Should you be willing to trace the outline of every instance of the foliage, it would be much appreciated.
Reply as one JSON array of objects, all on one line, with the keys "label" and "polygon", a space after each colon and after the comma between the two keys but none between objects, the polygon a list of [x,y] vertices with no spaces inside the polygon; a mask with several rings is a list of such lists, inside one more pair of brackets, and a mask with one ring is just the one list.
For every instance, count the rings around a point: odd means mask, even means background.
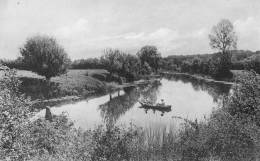
[{"label": "foliage", "polygon": [[91,160],[96,161],[111,160],[128,160],[131,158],[129,149],[129,145],[132,141],[137,135],[136,131],[133,129],[127,129],[116,127],[110,127],[107,129],[102,128],[104,127],[99,127],[93,131],[93,136],[92,140],[94,147],[94,149]]},{"label": "foliage", "polygon": [[125,53],[117,49],[106,49],[103,56],[100,58],[100,62],[105,69],[109,71],[112,76],[113,72],[114,74],[118,74],[120,76],[125,77],[128,81],[132,81],[137,79],[139,77],[140,73],[141,67],[139,59],[135,56],[130,54]]},{"label": "foliage", "polygon": [[122,67],[122,65],[120,61],[120,57],[122,53],[120,50],[116,49],[115,50],[111,49],[105,49],[104,51],[104,55],[102,56],[100,60],[101,64],[103,64],[103,65],[110,73],[114,73],[118,72],[118,69]]},{"label": "foliage", "polygon": [[233,24],[228,20],[227,19],[223,19],[215,26],[213,26],[211,33],[210,35],[209,33],[210,45],[213,49],[217,49],[221,51],[224,54],[228,51],[232,49],[236,49],[237,42],[237,38],[236,34],[234,30]]},{"label": "foliage", "polygon": [[94,69],[92,68],[101,69],[99,68],[105,69],[109,72],[111,77],[114,73],[120,77],[124,77],[128,81],[133,81],[139,79],[141,75],[151,74],[153,71],[157,71],[159,69],[160,65],[161,56],[156,47],[154,46],[144,46],[137,54],[137,56],[129,54],[118,49],[113,49],[109,48],[104,50],[104,54],[102,55],[100,59],[95,58],[93,59],[85,59],[77,60],[72,63],[71,68],[76,69]]},{"label": "foliage", "polygon": [[8,68],[12,69],[16,68],[14,69],[27,69],[22,57],[18,57],[17,59],[13,60],[0,60],[0,64],[1,64],[8,67]]},{"label": "foliage", "polygon": [[237,85],[233,87],[233,92],[229,99],[226,109],[231,115],[239,118],[246,121],[254,121],[259,127],[260,125],[260,80],[259,75],[257,75],[254,71],[250,71],[245,75],[239,77],[237,81]]},{"label": "foliage", "polygon": [[140,60],[136,56],[129,54],[125,54],[123,53],[120,58],[120,63],[121,61],[122,65],[121,69],[119,69],[119,75],[120,75],[126,78],[130,81],[133,81],[139,78],[140,72],[140,71],[142,68],[140,62]]},{"label": "foliage", "polygon": [[[7,69],[0,81],[0,119],[1,123],[0,130],[0,160],[27,160],[37,158],[36,160],[44,160],[48,158],[51,158],[55,160],[69,160],[77,158],[86,157],[87,153],[81,153],[80,148],[84,147],[79,139],[83,139],[86,135],[79,131],[72,130],[72,125],[65,115],[55,116],[52,122],[47,121],[44,119],[38,119],[35,121],[29,118],[32,116],[31,110],[31,101],[22,95],[19,91],[20,82],[17,77],[15,71]],[[88,142],[84,143],[87,145]]]},{"label": "foliage", "polygon": [[99,59],[97,58],[89,58],[87,59],[82,59],[76,60],[72,62],[71,67],[73,69],[99,69],[103,68],[103,67]]},{"label": "foliage", "polygon": [[157,72],[159,68],[159,62],[161,58],[161,54],[158,51],[157,47],[155,46],[150,46],[149,45],[142,47],[138,52],[137,54],[140,59],[142,65],[144,65],[146,61],[150,67]]},{"label": "foliage", "polygon": [[219,77],[225,77],[229,75],[230,71],[229,72],[231,65],[231,56],[229,52],[232,49],[236,49],[237,43],[237,38],[236,34],[234,30],[233,24],[228,20],[226,19],[222,19],[217,25],[212,28],[212,32],[209,36],[210,41],[210,45],[213,49],[217,49],[221,51],[222,55],[220,57],[218,68],[219,68],[216,74],[218,78]]},{"label": "foliage", "polygon": [[[1,78],[0,83],[0,120],[1,124],[0,129],[0,139],[1,137],[0,144],[0,156],[8,156],[11,154],[15,154],[15,155],[20,152],[20,146],[18,138],[23,136],[22,132],[24,128],[24,124],[28,121],[30,108],[30,100],[25,98],[24,96],[20,94],[19,89],[20,82],[17,77],[15,77],[16,72],[13,70],[8,70],[10,69],[6,70],[4,76]],[[0,157],[0,159],[4,159],[2,158]]]},{"label": "foliage", "polygon": [[148,75],[152,73],[152,69],[146,61],[142,66],[140,73],[144,75],[147,75],[148,73]]},{"label": "foliage", "polygon": [[198,124],[198,128],[197,130],[188,125],[181,131],[180,135],[181,139],[179,141],[180,147],[180,151],[184,160],[189,160],[193,157],[193,160],[201,160],[204,158],[214,158],[225,161],[238,161],[253,160],[259,157],[260,134],[259,121],[259,80],[254,72],[251,72],[246,76],[238,78],[239,85],[235,86],[232,91],[232,94],[224,100],[224,106],[221,108],[214,111],[208,119]]},{"label": "foliage", "polygon": [[[174,56],[170,56],[162,59],[161,68],[164,70],[182,72],[188,73],[195,74],[207,75],[212,77],[218,79],[228,78],[232,76],[229,70],[225,70],[224,68],[227,68],[226,69],[230,67],[231,70],[249,70],[253,69],[254,70],[258,73],[260,72],[260,56],[258,51],[254,52],[241,50],[234,50],[230,51],[230,54],[224,55],[229,58],[225,59],[224,56],[222,58],[222,53],[207,54],[199,55],[189,55],[181,56],[183,55]],[[232,61],[230,65],[229,63],[231,62],[224,60],[229,60],[230,58]]]},{"label": "foliage", "polygon": [[209,158],[214,158],[219,160],[228,161],[238,161],[253,160],[253,158],[256,158],[259,150],[258,148],[259,142],[259,135],[260,129],[253,124],[244,124],[238,119],[232,117],[227,113],[220,109],[213,112],[210,118],[198,124],[198,130],[195,129],[187,123],[185,127],[181,131],[180,135],[180,139],[178,142],[179,147],[178,150],[182,155],[182,160],[201,160]]},{"label": "foliage", "polygon": [[241,69],[245,69],[248,70],[252,69],[258,73],[259,75],[260,73],[260,54],[257,54],[253,55],[242,60],[237,63],[236,65],[241,65],[239,66],[243,68]]},{"label": "foliage", "polygon": [[64,49],[59,45],[55,39],[47,36],[35,36],[30,38],[26,41],[26,42],[23,48],[20,49],[21,54],[23,58],[24,63],[26,64],[28,68],[34,72],[38,73],[38,74],[46,77],[46,79],[49,79],[54,76],[60,75],[65,73],[70,63],[70,61]]}]

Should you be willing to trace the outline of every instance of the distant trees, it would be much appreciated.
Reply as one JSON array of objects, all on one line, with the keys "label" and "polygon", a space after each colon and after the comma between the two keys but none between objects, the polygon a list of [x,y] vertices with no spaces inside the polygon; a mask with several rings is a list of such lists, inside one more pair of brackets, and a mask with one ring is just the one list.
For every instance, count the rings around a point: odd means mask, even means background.
[{"label": "distant trees", "polygon": [[147,46],[142,47],[138,53],[137,54],[140,59],[141,63],[141,65],[144,65],[146,61],[150,67],[155,71],[157,72],[159,68],[159,62],[161,58],[161,54],[158,51],[157,47],[155,46],[151,46],[147,45]]},{"label": "distant trees", "polygon": [[73,69],[98,69],[102,68],[102,64],[100,62],[98,58],[89,58],[87,59],[82,59],[76,60],[72,62],[71,67]]},{"label": "distant trees", "polygon": [[122,64],[121,69],[119,71],[119,75],[123,76],[129,80],[130,81],[132,81],[136,79],[140,76],[141,72],[141,66],[140,61],[136,55],[126,54],[127,53],[122,53],[120,57],[120,61]]},{"label": "distant trees", "polygon": [[137,56],[126,53],[117,49],[105,49],[104,51],[104,55],[101,56],[100,61],[101,66],[105,69],[109,71],[110,75],[115,74],[116,74],[121,77],[125,77],[128,81],[132,81],[138,78],[140,73],[140,62]]},{"label": "distant trees", "polygon": [[[202,74],[211,76],[218,79],[224,78],[219,76],[219,74],[221,71],[221,61],[222,53],[215,53],[213,54],[189,55],[176,55],[167,57],[162,59],[162,63],[160,67],[164,70],[168,70],[173,71],[190,73],[195,74]],[[257,72],[258,73],[260,73],[260,52],[258,51],[254,52],[250,51],[238,50],[231,50],[229,54],[230,54],[231,60],[231,64],[230,69],[233,70],[253,70]]]},{"label": "distant trees", "polygon": [[70,59],[69,59],[67,54],[62,46],[60,46],[54,38],[47,36],[38,36],[40,35],[29,38],[26,42],[25,44],[20,50],[20,52],[23,58],[23,60],[30,70],[39,74],[40,75],[45,76],[47,80],[54,76],[60,75],[65,73],[70,63]]},{"label": "distant trees", "polygon": [[235,49],[236,49],[237,45],[237,38],[236,34],[234,30],[233,24],[228,20],[226,19],[222,19],[215,27],[214,25],[211,32],[209,35],[210,44],[211,48],[219,50],[222,54],[219,61],[219,69],[216,71],[218,72],[217,75],[218,77],[222,77],[227,76],[228,73],[229,75],[231,64],[231,56],[229,52],[230,50]]},{"label": "distant trees", "polygon": [[[232,49],[236,49],[237,43],[237,37],[232,24],[229,20],[223,18],[215,27],[214,25],[211,32],[209,35],[210,44],[211,48],[218,50],[220,52],[213,54],[198,55],[184,56],[173,56],[168,60],[164,59],[163,61],[162,68],[169,70],[169,69],[181,72],[193,73],[209,75],[213,77],[218,79],[227,78],[232,75],[230,71],[231,67],[235,67],[242,66],[236,62],[244,58],[252,55],[250,52],[246,51],[245,54],[243,52],[234,50]],[[251,62],[250,65],[256,67],[255,63]],[[234,56],[234,53],[239,53],[239,56]],[[232,57],[236,63],[232,64]],[[247,67],[241,67],[241,69],[245,69]]]},{"label": "distant trees", "polygon": [[13,69],[13,68],[18,69],[25,70],[27,69],[25,63],[24,65],[23,58],[21,57],[16,58],[18,59],[12,60],[0,60],[0,64],[1,64],[8,67],[8,68]]},{"label": "distant trees", "polygon": [[87,69],[100,68],[105,69],[109,72],[111,77],[114,74],[118,75],[119,77],[123,77],[127,79],[125,80],[132,81],[137,79],[142,75],[146,75],[158,70],[160,65],[159,62],[161,58],[160,54],[155,46],[145,46],[136,54],[138,55],[133,55],[125,52],[118,49],[113,49],[109,48],[104,50],[104,54],[99,58],[101,59],[95,58],[83,59],[74,61],[71,66],[74,69]]}]

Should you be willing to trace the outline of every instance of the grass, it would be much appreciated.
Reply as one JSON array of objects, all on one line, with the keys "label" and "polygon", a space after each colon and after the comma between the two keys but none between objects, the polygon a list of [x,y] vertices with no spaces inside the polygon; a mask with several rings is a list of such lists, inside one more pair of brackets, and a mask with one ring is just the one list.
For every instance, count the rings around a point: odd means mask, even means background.
[{"label": "grass", "polygon": [[[102,74],[108,72],[105,70],[70,70],[65,74],[51,78],[50,83],[47,83],[44,78],[44,77],[30,71],[21,70],[17,70],[17,75],[22,82],[22,86],[21,91],[29,96],[33,99],[48,99],[74,95],[82,97],[87,96],[91,94],[105,92],[107,88],[106,82],[101,81],[91,76],[95,74]],[[0,75],[4,72],[0,71]]]},{"label": "grass", "polygon": [[107,71],[99,70],[69,70],[66,74],[56,77],[52,78],[51,81],[54,82],[59,83],[61,88],[61,89],[66,90],[73,91],[77,94],[80,95],[84,94],[83,95],[90,93],[97,92],[103,92],[101,91],[105,90],[105,83],[98,80],[92,77],[91,74],[96,73],[100,73],[105,72]]}]

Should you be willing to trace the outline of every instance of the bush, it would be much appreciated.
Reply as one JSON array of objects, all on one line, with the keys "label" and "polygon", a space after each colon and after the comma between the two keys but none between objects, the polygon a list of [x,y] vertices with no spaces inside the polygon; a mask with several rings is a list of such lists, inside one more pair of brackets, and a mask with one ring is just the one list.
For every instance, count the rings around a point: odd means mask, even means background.
[{"label": "bush", "polygon": [[23,137],[24,126],[28,121],[30,110],[31,105],[30,100],[26,98],[21,94],[19,92],[19,88],[20,82],[16,76],[15,77],[16,71],[14,70],[10,70],[6,70],[4,76],[0,80],[0,123],[1,121],[0,130],[0,159],[5,159],[2,157],[7,157],[11,156],[15,158],[18,158],[20,154],[20,143],[18,138]]},{"label": "bush", "polygon": [[21,54],[23,58],[23,60],[28,68],[34,72],[38,73],[38,74],[46,77],[46,79],[49,79],[54,76],[60,75],[65,73],[70,63],[70,61],[64,49],[59,45],[55,39],[47,36],[35,36],[33,37],[28,39],[25,44],[23,48],[20,49]]},{"label": "bush", "polygon": [[253,71],[251,71],[247,73],[247,74],[239,76],[236,81],[237,85],[233,87],[233,92],[229,99],[227,104],[225,108],[231,115],[247,121],[254,121],[259,127],[260,125],[260,80],[259,75],[258,75]]},{"label": "bush", "polygon": [[105,129],[101,126],[99,127],[93,131],[93,135],[92,142],[93,140],[94,150],[92,155],[92,159],[93,161],[114,160],[129,160],[131,157],[131,152],[129,148],[129,145],[132,141],[137,135],[137,134],[135,130],[127,129],[116,127],[108,127],[108,129]]}]

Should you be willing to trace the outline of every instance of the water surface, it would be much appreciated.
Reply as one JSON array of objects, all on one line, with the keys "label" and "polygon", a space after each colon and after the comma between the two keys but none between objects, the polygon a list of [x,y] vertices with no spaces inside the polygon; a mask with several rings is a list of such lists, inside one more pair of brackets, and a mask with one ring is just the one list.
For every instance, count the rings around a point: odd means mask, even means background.
[{"label": "water surface", "polygon": [[[172,116],[176,116],[186,118],[192,120],[196,119],[200,120],[210,115],[213,109],[217,107],[222,100],[222,96],[228,94],[230,89],[230,85],[220,83],[208,82],[184,75],[174,75],[162,78],[160,82],[153,83],[137,87],[126,88],[123,90],[110,94],[89,100],[85,100],[72,104],[68,104],[57,107],[52,107],[51,111],[56,114],[66,112],[70,118],[74,121],[76,126],[85,129],[92,128],[101,124],[110,125],[128,125],[131,123],[145,128],[153,126],[178,125],[180,121]],[[165,103],[172,105],[172,110],[169,112],[142,108],[138,102],[138,100],[142,100],[147,99],[154,103],[158,102],[162,99],[164,99]],[[38,114],[40,115],[44,115],[45,109]]]}]

